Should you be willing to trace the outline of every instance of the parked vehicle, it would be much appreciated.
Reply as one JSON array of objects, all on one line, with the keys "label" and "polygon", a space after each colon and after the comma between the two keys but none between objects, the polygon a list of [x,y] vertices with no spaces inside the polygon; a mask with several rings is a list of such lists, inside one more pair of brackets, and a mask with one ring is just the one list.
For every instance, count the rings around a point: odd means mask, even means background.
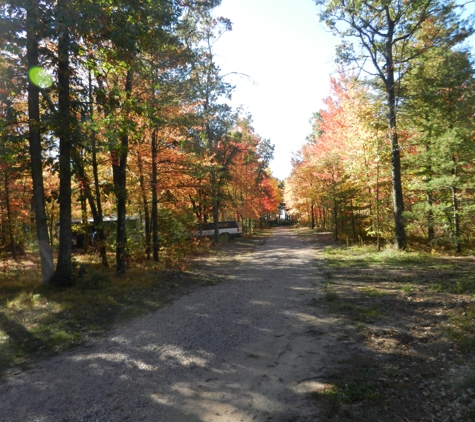
[{"label": "parked vehicle", "polygon": [[[219,227],[219,235],[220,239],[227,241],[242,236],[242,230],[240,224],[236,221],[224,221],[218,223]],[[196,227],[196,231],[192,232],[195,237],[208,237],[212,238],[215,232],[214,223],[207,223],[200,226],[199,223]]]},{"label": "parked vehicle", "polygon": [[[71,240],[73,249],[83,249],[86,242],[85,229],[83,222],[80,220],[72,220],[71,224],[72,234]],[[142,239],[143,225],[139,217],[126,217],[126,230],[128,239],[135,241],[139,241]],[[104,233],[109,243],[115,242],[117,219],[115,216],[105,216],[103,219],[102,226]],[[95,240],[94,235],[97,230],[92,219],[90,217],[87,222],[87,241],[88,245],[95,245]],[[56,225],[58,240],[59,238],[59,221]]]}]

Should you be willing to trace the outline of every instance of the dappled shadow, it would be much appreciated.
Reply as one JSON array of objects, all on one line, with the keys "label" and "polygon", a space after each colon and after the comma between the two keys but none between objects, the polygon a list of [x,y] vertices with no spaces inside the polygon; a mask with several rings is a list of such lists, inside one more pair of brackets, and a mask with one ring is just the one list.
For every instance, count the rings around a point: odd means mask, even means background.
[{"label": "dappled shadow", "polygon": [[[312,250],[302,249],[301,241],[289,232],[282,232],[267,240],[266,244],[250,255],[207,260],[203,259],[203,269],[228,281],[208,289],[200,289],[178,300],[173,304],[136,321],[123,329],[113,332],[105,338],[69,351],[57,357],[41,362],[34,370],[12,374],[0,383],[0,412],[9,414],[10,421],[103,420],[159,420],[196,421],[212,420],[203,401],[203,410],[199,411],[200,404],[191,409],[185,405],[197,381],[211,387],[215,373],[227,378],[233,373],[242,376],[268,372],[268,367],[256,368],[246,363],[232,363],[246,345],[251,345],[267,338],[275,339],[274,332],[293,324],[304,325],[306,332],[313,322],[302,321],[302,314],[293,314],[292,308],[306,302],[309,284],[315,277],[315,269],[311,264],[314,258]],[[244,414],[248,411],[247,397],[265,395],[265,391],[253,393],[231,385],[235,397],[228,397],[237,412]],[[267,399],[275,407],[280,402],[276,396]],[[258,405],[253,411],[261,410]]]},{"label": "dappled shadow", "polygon": [[12,342],[19,346],[27,351],[32,350],[36,350],[44,345],[42,341],[27,330],[25,328],[23,325],[19,324],[5,316],[4,313],[0,312],[0,329],[6,333],[9,337]]},{"label": "dappled shadow", "polygon": [[0,342],[0,355],[4,361],[0,362],[0,366],[7,366],[12,364],[17,356],[27,355],[38,350],[47,349],[46,345],[42,340],[31,333],[22,325],[9,318],[2,312],[0,312],[0,332],[4,332],[8,336],[8,340]]},{"label": "dappled shadow", "polygon": [[[372,421],[440,421],[472,421],[474,413],[466,405],[466,393],[461,390],[457,391],[449,379],[458,372],[466,372],[467,368],[456,369],[464,365],[472,366],[471,351],[462,349],[463,344],[450,337],[447,331],[454,313],[461,313],[469,305],[470,297],[438,293],[438,286],[448,277],[446,272],[437,270],[445,260],[427,259],[421,263],[421,259],[403,255],[386,259],[382,262],[356,257],[347,261],[343,264],[330,254],[328,260],[331,267],[324,268],[325,294],[318,306],[328,309],[330,314],[338,316],[344,329],[334,328],[340,342],[331,346],[327,351],[338,356],[332,365],[323,371],[321,380],[327,386],[316,390],[312,397],[315,405],[321,409],[321,421],[359,420]],[[470,265],[458,269],[458,275],[469,274]]]},{"label": "dappled shadow", "polygon": [[[428,301],[422,305],[388,287],[378,299],[378,308],[371,303],[372,291],[364,290],[365,278],[339,269],[328,269],[315,253],[326,246],[318,237],[303,240],[290,230],[280,229],[252,254],[198,258],[202,274],[227,281],[209,288],[196,290],[172,304],[111,333],[105,338],[42,362],[29,371],[12,374],[0,383],[0,414],[8,414],[10,422],[67,420],[201,422],[299,421],[342,420],[347,416],[357,420],[398,420],[414,411],[404,400],[413,393],[421,398],[430,389],[423,378],[433,376],[434,364],[446,363],[448,350],[441,340],[440,354],[428,356],[410,328],[426,314],[420,306],[437,308],[441,303]],[[341,386],[351,409],[343,409],[328,402],[328,393],[334,386]],[[341,285],[333,298],[325,296],[323,285],[328,282]],[[385,317],[387,308],[401,317],[390,322]],[[423,404],[418,414],[430,411]],[[440,319],[426,322],[438,325]]]}]

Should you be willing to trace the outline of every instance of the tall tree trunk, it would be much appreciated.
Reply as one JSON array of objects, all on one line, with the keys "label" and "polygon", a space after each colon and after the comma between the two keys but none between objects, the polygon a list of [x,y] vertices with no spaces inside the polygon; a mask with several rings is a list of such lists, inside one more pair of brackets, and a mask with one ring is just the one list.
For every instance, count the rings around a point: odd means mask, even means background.
[{"label": "tall tree trunk", "polygon": [[[117,155],[117,159],[113,164],[113,170],[115,190],[117,205],[117,226],[116,249],[116,271],[118,275],[122,275],[126,273],[126,206],[127,197],[126,176],[126,171],[128,151],[128,142],[129,138],[128,131],[124,129],[124,133],[121,135],[120,146],[120,150]],[[125,89],[127,103],[131,96],[133,73],[131,68],[127,70]]]},{"label": "tall tree trunk", "polygon": [[214,236],[213,238],[215,243],[219,243],[219,207],[218,188],[216,178],[216,173],[214,167],[211,170],[211,177],[212,199],[212,212],[213,216]]},{"label": "tall tree trunk", "polygon": [[11,249],[12,257],[17,262],[17,254],[15,240],[13,230],[12,217],[11,213],[10,198],[9,182],[8,171],[5,171],[4,176],[4,190],[7,222],[9,241]]},{"label": "tall tree trunk", "polygon": [[83,248],[85,253],[87,253],[89,249],[89,227],[87,211],[87,199],[85,191],[84,183],[81,181],[80,194],[81,211],[82,219],[83,231],[84,239]]},{"label": "tall tree trunk", "polygon": [[356,241],[357,237],[356,228],[355,215],[354,211],[353,200],[350,201],[351,209],[351,220],[353,236],[353,241]]},{"label": "tall tree trunk", "polygon": [[[98,245],[102,264],[104,267],[108,268],[107,252],[106,239],[103,224],[103,216],[101,194],[99,179],[99,167],[97,157],[96,133],[93,128],[91,135],[92,159],[92,166],[94,182],[95,196],[95,203],[91,193],[89,197],[89,201],[94,222],[94,226],[97,234],[97,239],[95,240]],[[92,76],[90,70],[88,75],[89,87],[89,112],[91,121],[94,121],[93,92]]]},{"label": "tall tree trunk", "polygon": [[[31,160],[31,169],[33,185],[33,197],[35,216],[36,229],[42,272],[42,281],[47,284],[51,281],[54,270],[52,251],[49,241],[45,203],[43,176],[42,155],[40,128],[39,97],[39,88],[29,79],[28,86],[28,105],[29,127],[29,149]],[[38,24],[39,0],[30,0],[27,4],[27,19],[26,23],[27,43],[27,57],[28,69],[38,66],[39,62],[38,57],[38,38],[37,33],[39,22]]]},{"label": "tall tree trunk", "polygon": [[159,247],[158,224],[158,194],[157,190],[158,186],[158,159],[157,155],[158,151],[157,144],[157,136],[156,131],[157,130],[153,129],[152,134],[151,144],[152,160],[152,178],[151,182],[152,186],[152,207],[151,214],[152,236],[153,258],[155,262],[159,262]]},{"label": "tall tree trunk", "polygon": [[311,218],[311,228],[314,229],[315,229],[315,221],[314,204],[312,199],[311,208],[310,206]]},{"label": "tall tree trunk", "polygon": [[143,170],[143,164],[140,152],[137,156],[138,160],[139,177],[139,181],[141,193],[144,212],[145,224],[145,254],[147,259],[150,259],[151,247],[151,237],[150,218],[150,214],[146,189],[145,182],[145,178]]},{"label": "tall tree trunk", "polygon": [[428,190],[426,194],[427,204],[429,208],[427,214],[428,237],[428,241],[430,242],[434,240],[435,238],[434,222],[433,201],[432,192]]},{"label": "tall tree trunk", "polygon": [[[454,184],[451,188],[452,200],[452,207],[453,229],[453,233],[455,248],[457,253],[461,253],[462,249],[460,239],[460,226],[459,207],[457,195],[457,188],[455,185],[455,179]],[[457,166],[457,159],[454,155],[452,158],[453,164],[453,168],[452,172],[454,179],[458,175],[456,170]]]},{"label": "tall tree trunk", "polygon": [[333,210],[334,228],[334,240],[337,241],[338,239],[338,215],[337,202],[335,196],[333,201],[334,203]]},{"label": "tall tree trunk", "polygon": [[403,216],[404,207],[401,177],[400,148],[399,150],[396,118],[396,108],[395,85],[394,75],[393,44],[394,23],[391,19],[389,9],[387,9],[387,20],[389,23],[388,36],[386,42],[386,61],[387,77],[385,81],[385,85],[387,93],[388,109],[388,125],[390,138],[391,156],[392,180],[393,201],[395,228],[396,247],[400,250],[406,249],[406,237]]},{"label": "tall tree trunk", "polygon": [[460,226],[459,211],[457,195],[457,189],[454,185],[451,189],[452,196],[453,224],[453,232],[454,242],[455,248],[457,253],[461,253],[462,251],[460,239]]},{"label": "tall tree trunk", "polygon": [[53,282],[58,285],[70,285],[73,283],[71,258],[72,249],[71,214],[71,160],[72,138],[69,92],[70,88],[69,51],[70,38],[66,16],[69,5],[69,0],[58,0],[57,4],[59,25],[58,26],[59,35],[58,42],[58,109],[59,119],[58,123],[59,141],[59,172],[60,182],[59,189],[60,221],[59,228],[60,232],[59,241],[59,249],[57,267],[53,278]]},{"label": "tall tree trunk", "polygon": [[376,171],[376,199],[375,197],[376,202],[375,204],[376,210],[376,226],[377,246],[377,250],[379,253],[381,249],[380,230],[380,213],[379,192],[379,174],[380,170],[379,163],[379,159],[378,159]]}]

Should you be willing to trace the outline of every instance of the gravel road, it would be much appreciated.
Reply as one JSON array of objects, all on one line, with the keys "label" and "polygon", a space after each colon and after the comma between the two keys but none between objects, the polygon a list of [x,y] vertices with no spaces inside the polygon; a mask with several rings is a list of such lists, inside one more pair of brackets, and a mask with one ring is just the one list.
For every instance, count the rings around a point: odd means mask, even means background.
[{"label": "gravel road", "polygon": [[199,289],[168,306],[109,334],[105,338],[36,364],[30,370],[17,372],[0,382],[0,421],[17,422],[100,421],[229,422],[267,421],[290,422],[318,421],[318,410],[308,399],[308,394],[324,387],[318,380],[327,359],[325,350],[336,341],[331,334],[332,321],[316,304],[314,299],[320,296],[319,254],[318,245],[312,244],[285,229],[276,229],[271,237],[253,253],[203,261],[203,265],[210,273],[225,279],[224,283]]}]

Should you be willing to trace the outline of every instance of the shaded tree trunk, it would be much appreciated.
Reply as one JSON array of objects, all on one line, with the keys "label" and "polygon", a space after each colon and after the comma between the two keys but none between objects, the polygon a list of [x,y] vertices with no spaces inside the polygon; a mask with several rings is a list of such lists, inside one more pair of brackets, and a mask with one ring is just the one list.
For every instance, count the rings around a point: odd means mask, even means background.
[{"label": "shaded tree trunk", "polygon": [[[460,226],[459,207],[457,195],[457,188],[454,184],[451,188],[452,200],[452,207],[453,229],[454,244],[457,253],[461,253],[462,249],[460,239]],[[453,169],[452,173],[455,178],[457,175],[456,167],[457,165],[457,159],[454,155],[452,159],[453,163]]]},{"label": "shaded tree trunk", "polygon": [[[96,247],[98,246],[102,265],[107,268],[109,267],[107,257],[106,237],[105,237],[103,225],[103,216],[101,194],[99,179],[99,167],[97,157],[97,153],[96,134],[94,129],[91,134],[92,160],[92,166],[94,182],[95,198],[95,202],[89,188],[89,184],[86,185],[86,193],[90,192],[88,198],[94,222],[94,226],[97,234]],[[89,85],[89,110],[91,121],[94,121],[93,93],[92,76],[90,71],[88,75]],[[83,176],[85,179],[85,174]]]},{"label": "shaded tree trunk", "polygon": [[9,182],[8,171],[5,171],[4,176],[4,191],[6,211],[6,215],[8,231],[9,241],[10,246],[12,255],[12,257],[16,262],[17,258],[17,254],[15,240],[13,232],[12,216],[11,214],[10,197]]},{"label": "shaded tree trunk", "polygon": [[145,177],[143,171],[143,166],[142,159],[140,154],[141,153],[137,154],[139,174],[139,181],[141,193],[144,212],[145,226],[145,254],[147,259],[150,259],[151,249],[151,235],[150,214],[146,189],[145,182]]},{"label": "shaded tree trunk", "polygon": [[60,217],[59,231],[60,229],[58,261],[53,279],[54,284],[66,286],[73,283],[71,258],[72,248],[71,215],[71,157],[72,141],[71,137],[72,133],[71,127],[72,121],[70,114],[70,102],[69,98],[70,84],[69,53],[70,36],[65,16],[67,12],[69,4],[69,0],[58,0],[57,6],[59,23],[58,28],[59,33],[58,46],[58,114],[59,120],[58,125],[59,143],[59,176],[60,180],[59,191]]},{"label": "shaded tree trunk", "polygon": [[80,192],[80,196],[81,210],[83,230],[84,240],[83,246],[84,252],[88,253],[89,247],[89,227],[87,213],[87,203],[86,201],[87,199],[84,186],[83,187],[83,183],[81,183]]},{"label": "shaded tree trunk", "polygon": [[315,220],[314,205],[313,201],[312,201],[310,209],[311,215],[311,228],[314,229],[315,229]]},{"label": "shaded tree trunk", "polygon": [[[127,171],[126,173],[128,150],[128,142],[129,138],[128,131],[124,130],[120,140],[120,150],[113,164],[113,171],[114,183],[117,206],[117,226],[116,249],[116,271],[118,275],[122,275],[126,273],[126,216],[126,208],[127,194],[126,179]],[[126,99],[130,100],[132,88],[133,73],[130,67],[127,71],[125,89]]]},{"label": "shaded tree trunk", "polygon": [[153,259],[157,263],[159,260],[159,248],[158,225],[158,194],[157,190],[158,186],[158,160],[157,153],[158,153],[156,132],[155,128],[152,132],[151,148],[152,156],[152,178],[151,182],[152,186],[152,207],[151,214]]},{"label": "shaded tree trunk", "polygon": [[[31,170],[33,185],[33,199],[35,215],[36,232],[40,256],[43,283],[49,283],[52,278],[54,270],[52,251],[49,241],[45,203],[43,176],[42,155],[40,128],[39,97],[39,88],[29,79],[28,86],[28,105],[29,127],[29,149],[31,161]],[[27,57],[28,69],[38,66],[39,62],[38,57],[38,38],[37,34],[38,26],[38,20],[39,0],[30,0],[27,4],[27,19],[26,23],[27,43]]]}]

